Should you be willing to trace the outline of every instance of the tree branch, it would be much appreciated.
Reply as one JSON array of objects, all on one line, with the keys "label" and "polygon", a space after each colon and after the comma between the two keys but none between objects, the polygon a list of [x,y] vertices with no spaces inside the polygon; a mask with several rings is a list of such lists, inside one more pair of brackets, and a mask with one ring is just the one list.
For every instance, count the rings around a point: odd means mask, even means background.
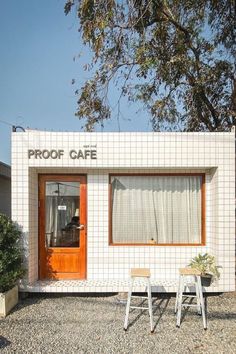
[{"label": "tree branch", "polygon": [[[208,98],[205,93],[205,91],[203,87],[198,85],[195,80],[195,79],[191,74],[187,73],[186,75],[189,81],[190,86],[191,86],[196,89],[198,97],[202,98],[201,99],[205,104],[210,112],[215,124],[215,128],[217,128],[219,126],[220,122],[218,118],[218,114],[217,112]],[[200,91],[199,89],[200,87]]]},{"label": "tree branch", "polygon": [[218,118],[218,115],[215,109],[212,104],[209,100],[205,93],[204,89],[202,86],[201,89],[199,93],[203,101],[204,102],[211,113],[213,120],[214,118],[215,128],[217,128],[218,127],[220,122]]}]

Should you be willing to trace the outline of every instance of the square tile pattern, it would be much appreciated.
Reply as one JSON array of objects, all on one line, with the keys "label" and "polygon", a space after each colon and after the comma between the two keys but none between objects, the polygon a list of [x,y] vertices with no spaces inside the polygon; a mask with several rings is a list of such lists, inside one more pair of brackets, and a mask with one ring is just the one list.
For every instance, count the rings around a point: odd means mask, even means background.
[{"label": "square tile pattern", "polygon": [[[106,292],[127,291],[129,282],[129,272],[132,267],[147,267],[151,269],[152,279],[158,291],[175,291],[179,268],[187,265],[192,257],[200,253],[208,252],[216,256],[217,263],[222,266],[220,280],[208,291],[235,291],[235,131],[227,133],[92,133],[44,132],[28,130],[24,132],[12,133],[12,217],[22,228],[25,253],[25,264],[28,270],[27,275],[21,285],[21,289],[26,291],[59,292]],[[206,173],[206,246],[109,246],[108,241],[108,191],[109,173]],[[87,206],[88,210],[87,229],[87,279],[82,281],[38,281],[38,173],[87,174]],[[27,157],[29,150],[64,150],[60,159]],[[76,151],[80,149],[92,149],[97,151],[97,159],[71,159],[69,153],[72,149]]]}]

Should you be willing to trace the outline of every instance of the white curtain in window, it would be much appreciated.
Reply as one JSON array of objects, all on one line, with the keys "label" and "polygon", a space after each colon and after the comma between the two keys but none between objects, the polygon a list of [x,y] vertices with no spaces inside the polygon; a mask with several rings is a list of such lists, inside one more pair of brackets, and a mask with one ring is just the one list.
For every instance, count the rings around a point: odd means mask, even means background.
[{"label": "white curtain in window", "polygon": [[148,243],[152,238],[158,243],[165,243],[169,244],[178,243],[201,243],[201,176],[118,176],[112,178],[112,237],[114,243]]}]

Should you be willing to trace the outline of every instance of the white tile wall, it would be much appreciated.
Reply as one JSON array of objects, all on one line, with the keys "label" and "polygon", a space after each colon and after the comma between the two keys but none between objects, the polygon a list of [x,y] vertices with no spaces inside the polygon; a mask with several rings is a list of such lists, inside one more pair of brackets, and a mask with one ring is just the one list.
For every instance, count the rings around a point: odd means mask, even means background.
[{"label": "white tile wall", "polygon": [[[232,291],[236,288],[234,283],[235,225],[234,217],[235,209],[234,190],[235,186],[235,163],[234,132],[228,133],[64,133],[29,131],[12,133],[12,217],[23,227],[26,261],[28,273],[24,287],[30,291],[89,291],[99,291],[99,289],[110,289],[106,291],[121,291],[127,288],[130,267],[151,267],[152,278],[159,288],[168,291],[173,291],[173,282],[177,281],[178,267],[186,266],[191,258],[200,252],[209,252],[217,257],[218,264],[222,266],[221,279],[209,291]],[[108,246],[108,173],[135,172],[164,172],[206,172],[206,246],[190,246],[186,247],[166,246]],[[87,281],[62,282],[52,283],[36,282],[38,278],[38,173],[86,173],[88,185],[87,194],[88,216]],[[64,149],[64,156],[60,159],[28,159],[28,149]],[[68,157],[70,149],[80,149],[87,145],[97,147],[97,160],[73,160]]]}]

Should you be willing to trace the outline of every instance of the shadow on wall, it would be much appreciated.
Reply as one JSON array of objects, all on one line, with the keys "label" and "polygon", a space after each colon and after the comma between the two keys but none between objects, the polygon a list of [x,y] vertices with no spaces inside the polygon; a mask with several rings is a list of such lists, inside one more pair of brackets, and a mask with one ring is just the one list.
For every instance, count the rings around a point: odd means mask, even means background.
[{"label": "shadow on wall", "polygon": [[[23,230],[23,226],[20,225],[16,223],[17,226],[21,232],[22,236],[21,240],[22,258],[23,266],[25,270],[25,274],[23,278],[20,282],[23,287],[26,287],[29,283],[30,277],[31,279],[29,272],[29,267],[30,247],[29,241],[30,233],[28,232],[24,232]],[[45,263],[45,269],[47,269],[47,276],[45,276],[45,279],[56,280],[58,279],[57,274],[57,272],[53,270],[52,259],[50,252],[47,252],[47,254]],[[38,274],[38,278],[39,280],[39,276]]]},{"label": "shadow on wall", "polygon": [[20,281],[24,282],[28,276],[28,266],[29,248],[29,242],[28,237],[29,239],[29,233],[27,232],[23,232],[23,226],[18,224],[19,223],[15,222],[17,226],[21,233],[21,245],[20,245],[22,252],[22,260],[23,266],[25,270],[25,274],[23,279]]}]

